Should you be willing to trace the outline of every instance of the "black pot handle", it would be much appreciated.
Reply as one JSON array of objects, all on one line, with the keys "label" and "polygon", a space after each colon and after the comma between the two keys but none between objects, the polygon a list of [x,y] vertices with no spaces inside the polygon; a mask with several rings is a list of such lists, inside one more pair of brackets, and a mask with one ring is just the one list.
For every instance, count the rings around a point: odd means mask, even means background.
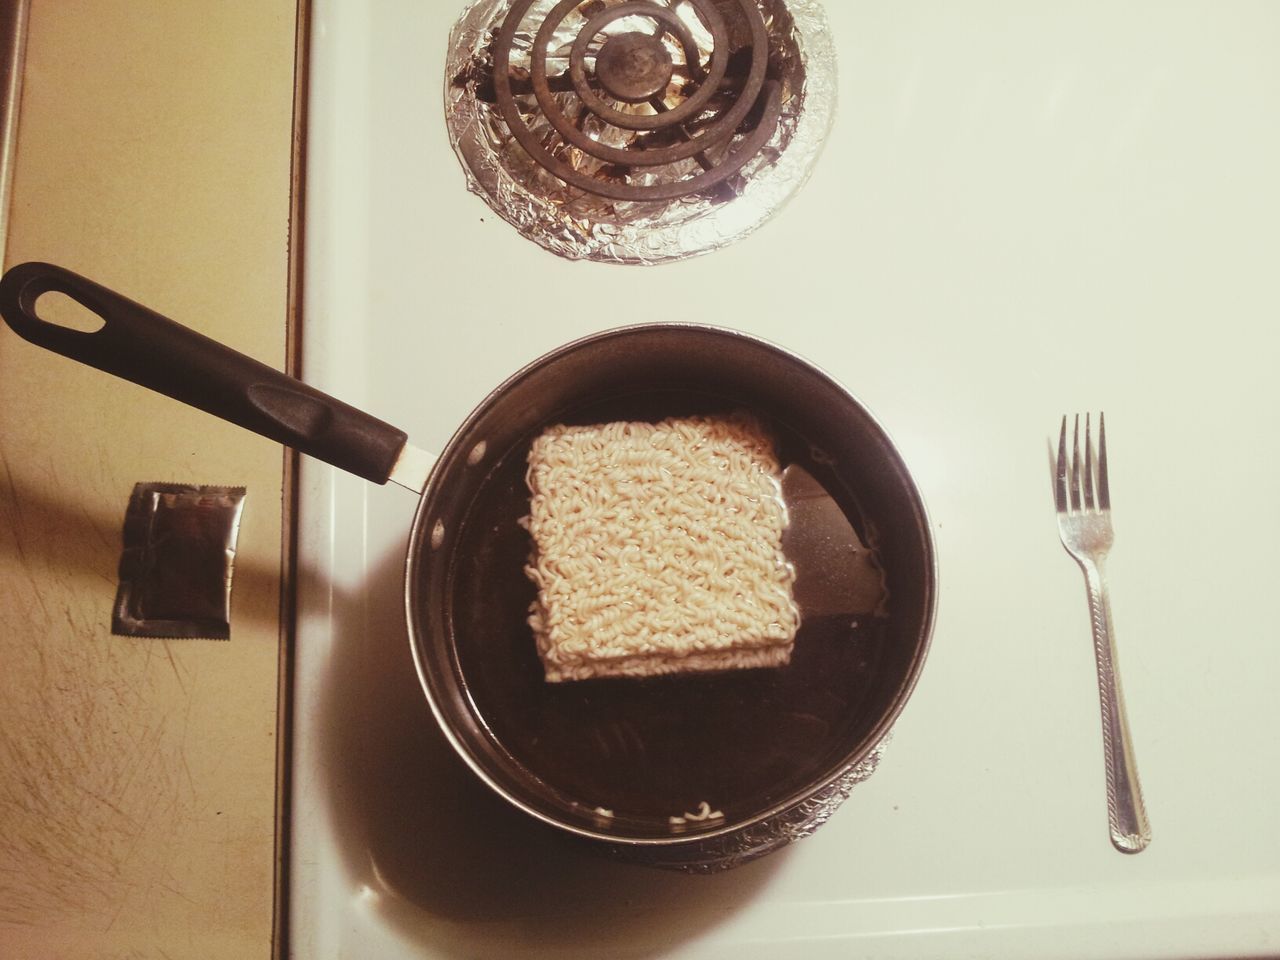
[{"label": "black pot handle", "polygon": [[[79,275],[51,264],[31,262],[12,267],[0,280],[0,314],[14,331],[32,343],[176,399],[376,483],[385,483],[407,439],[406,433],[227,347]],[[102,328],[90,334],[41,320],[34,311],[39,296],[56,291],[73,299],[104,321]]]}]

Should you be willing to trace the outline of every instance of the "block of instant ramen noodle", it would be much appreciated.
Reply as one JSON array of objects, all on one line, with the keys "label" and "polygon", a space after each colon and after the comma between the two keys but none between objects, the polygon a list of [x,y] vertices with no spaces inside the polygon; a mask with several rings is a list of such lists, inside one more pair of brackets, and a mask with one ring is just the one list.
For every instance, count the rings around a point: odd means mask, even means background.
[{"label": "block of instant ramen noodle", "polygon": [[529,617],[547,682],[783,666],[790,661],[800,616],[791,592],[794,573],[781,548],[787,513],[781,498],[780,467],[770,436],[753,417],[736,415],[548,428],[532,443],[526,476],[531,497],[527,525],[533,544],[526,572],[538,589]]}]

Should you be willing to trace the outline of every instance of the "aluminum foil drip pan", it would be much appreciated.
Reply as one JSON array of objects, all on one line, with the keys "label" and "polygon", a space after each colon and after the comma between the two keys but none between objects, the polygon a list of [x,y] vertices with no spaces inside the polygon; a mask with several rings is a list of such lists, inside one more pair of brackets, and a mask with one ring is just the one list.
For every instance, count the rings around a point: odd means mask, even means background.
[{"label": "aluminum foil drip pan", "polygon": [[562,257],[624,263],[659,263],[706,253],[746,235],[771,217],[807,180],[833,123],[836,91],[835,55],[825,14],[815,0],[551,0],[480,0],[466,10],[451,34],[445,88],[448,133],[467,173],[469,188],[527,237]]},{"label": "aluminum foil drip pan", "polygon": [[892,734],[890,733],[862,760],[849,768],[825,788],[796,806],[765,821],[728,834],[676,848],[653,848],[613,845],[605,852],[617,860],[690,874],[709,874],[725,872],[747,864],[816,833],[848,799],[854,788],[870,779],[877,770]]}]

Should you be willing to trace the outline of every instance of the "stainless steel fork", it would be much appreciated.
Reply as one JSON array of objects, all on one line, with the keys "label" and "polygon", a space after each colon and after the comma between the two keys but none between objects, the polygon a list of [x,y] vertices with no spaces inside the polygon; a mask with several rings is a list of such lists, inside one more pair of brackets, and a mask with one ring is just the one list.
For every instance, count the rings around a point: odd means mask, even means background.
[{"label": "stainless steel fork", "polygon": [[1117,667],[1117,657],[1108,592],[1104,572],[1104,561],[1114,539],[1111,521],[1104,418],[1099,414],[1098,453],[1094,458],[1090,418],[1086,413],[1083,463],[1081,457],[1079,414],[1075,416],[1071,458],[1067,454],[1067,417],[1063,417],[1056,462],[1055,497],[1061,541],[1069,554],[1077,561],[1084,573],[1087,588],[1101,704],[1109,824],[1112,844],[1121,852],[1136,853],[1146,848],[1152,838],[1136,766]]}]

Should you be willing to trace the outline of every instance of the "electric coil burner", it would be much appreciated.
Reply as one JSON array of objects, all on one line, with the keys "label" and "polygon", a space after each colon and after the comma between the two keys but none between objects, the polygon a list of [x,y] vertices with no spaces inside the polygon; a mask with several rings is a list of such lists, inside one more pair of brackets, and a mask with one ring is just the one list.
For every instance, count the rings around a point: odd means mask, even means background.
[{"label": "electric coil burner", "polygon": [[[494,45],[493,81],[498,106],[512,134],[533,159],[566,183],[593,194],[625,201],[668,201],[704,192],[732,176],[765,146],[776,129],[780,113],[780,84],[767,76],[770,55],[768,34],[762,14],[754,0],[737,0],[733,11],[751,42],[731,56],[731,28],[712,0],[687,0],[693,17],[661,4],[644,0],[614,5],[563,0],[543,18],[531,50],[530,84],[541,114],[561,138],[550,147],[524,118],[513,89],[511,54],[517,31],[534,0],[518,0],[509,12]],[[558,29],[572,12],[582,15],[593,14],[579,27],[569,53],[567,72],[548,75],[548,50]],[[602,164],[591,173],[556,156],[567,148],[578,150]],[[711,37],[711,52],[705,63],[688,21],[693,19]],[[624,147],[611,146],[600,130],[604,125],[636,136]],[[645,184],[635,173],[665,168],[675,177]],[[703,172],[683,177],[681,161],[696,160]],[[554,91],[570,87],[576,94],[568,106]],[[649,30],[635,28],[643,21],[652,26]]]},{"label": "electric coil burner", "polygon": [[834,109],[834,57],[821,8],[812,0],[513,0],[482,0],[470,7],[454,30],[447,76],[446,106],[451,138],[468,172],[470,187],[524,234],[564,257],[651,263],[707,252],[745,235],[773,214],[805,181],[829,129]]}]

